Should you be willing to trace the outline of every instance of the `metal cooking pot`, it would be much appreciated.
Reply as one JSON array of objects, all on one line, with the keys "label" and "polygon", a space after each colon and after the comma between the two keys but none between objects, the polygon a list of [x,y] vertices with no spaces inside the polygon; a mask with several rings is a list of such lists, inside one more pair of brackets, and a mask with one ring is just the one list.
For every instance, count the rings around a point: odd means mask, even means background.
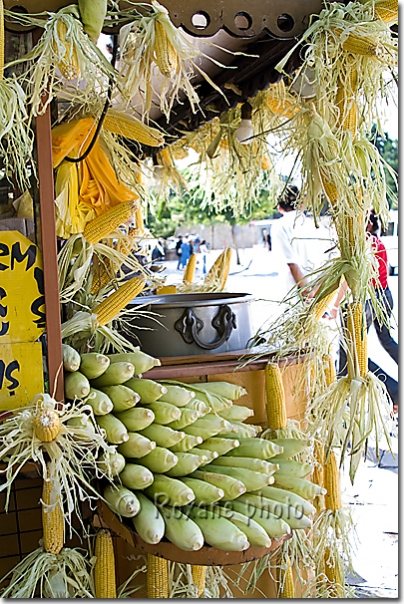
[{"label": "metal cooking pot", "polygon": [[240,293],[197,293],[193,294],[177,294],[143,297],[130,304],[128,308],[143,306],[142,310],[150,311],[156,314],[155,318],[139,315],[133,321],[133,332],[124,335],[135,344],[140,344],[143,351],[157,357],[199,355],[238,351],[245,350],[248,341],[253,335],[250,319],[250,306],[253,298],[250,294]]}]

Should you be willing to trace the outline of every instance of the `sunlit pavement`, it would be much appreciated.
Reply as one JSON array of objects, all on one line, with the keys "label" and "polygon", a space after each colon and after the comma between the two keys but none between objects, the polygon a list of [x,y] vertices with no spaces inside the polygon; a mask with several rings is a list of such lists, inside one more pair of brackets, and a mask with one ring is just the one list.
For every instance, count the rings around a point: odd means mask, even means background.
[{"label": "sunlit pavement", "polygon": [[[342,479],[344,503],[349,507],[355,522],[358,542],[353,557],[356,576],[348,578],[349,584],[355,585],[356,593],[359,598],[398,598],[398,439],[392,436],[393,457],[388,450],[387,443],[383,443],[379,461],[374,458],[374,449],[369,445],[370,458],[361,464],[356,475],[354,487],[350,484],[347,469],[343,471]],[[241,265],[237,265],[234,255],[227,287],[228,292],[243,292],[252,294],[259,300],[255,303],[252,315],[253,329],[257,329],[270,318],[279,315],[279,305],[273,301],[278,298],[277,294],[280,290],[281,279],[275,253],[266,251],[263,246],[240,250]],[[380,345],[375,331],[372,327],[369,332],[368,347],[372,360],[394,379],[398,379],[398,367]],[[167,276],[167,284],[177,283],[182,280],[182,271],[176,271],[176,262],[162,263],[167,267],[163,274]],[[398,276],[389,277],[389,285],[393,295],[394,307],[398,310]],[[214,251],[209,253],[208,269],[221,251]],[[393,323],[392,335],[398,342],[398,327]],[[198,267],[196,276],[201,278],[201,268]]]}]

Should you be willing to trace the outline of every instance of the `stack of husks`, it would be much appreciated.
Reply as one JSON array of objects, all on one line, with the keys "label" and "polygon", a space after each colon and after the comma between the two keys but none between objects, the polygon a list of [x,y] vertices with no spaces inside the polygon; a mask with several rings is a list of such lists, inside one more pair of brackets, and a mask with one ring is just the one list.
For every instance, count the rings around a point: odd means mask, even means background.
[{"label": "stack of husks", "polygon": [[[164,537],[181,549],[189,551],[199,550],[205,544],[228,551],[242,551],[250,546],[269,547],[272,539],[279,539],[294,529],[309,528],[314,507],[308,501],[323,493],[324,489],[307,480],[313,469],[312,465],[294,460],[308,445],[305,440],[259,438],[260,427],[243,422],[254,414],[251,409],[232,403],[246,393],[242,387],[226,382],[213,382],[188,385],[171,381],[156,382],[139,376],[160,362],[138,350],[133,353],[105,355],[94,353],[82,354],[66,376],[66,397],[70,399],[88,397],[98,423],[105,431],[108,442],[118,446],[115,455],[99,460],[104,469],[109,465],[116,478],[116,486],[106,486],[103,496],[113,511],[121,517],[131,518],[135,530],[146,543],[157,544]],[[65,346],[66,358],[74,353]]]}]

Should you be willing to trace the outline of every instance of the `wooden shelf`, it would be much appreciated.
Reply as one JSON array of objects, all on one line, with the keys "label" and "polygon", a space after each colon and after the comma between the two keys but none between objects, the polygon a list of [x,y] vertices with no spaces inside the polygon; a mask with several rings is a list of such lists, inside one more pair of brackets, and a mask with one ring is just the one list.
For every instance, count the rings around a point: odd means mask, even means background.
[{"label": "wooden shelf", "polygon": [[[265,354],[260,358],[249,362],[248,364],[244,365],[248,359],[256,357],[259,351],[252,353],[246,350],[234,352],[208,355],[199,355],[175,357],[161,357],[162,366],[153,368],[147,372],[147,378],[155,380],[197,377],[222,373],[259,371],[265,369],[266,364],[274,358],[274,354]],[[301,353],[285,358],[276,361],[280,368],[287,366],[294,365],[300,362],[311,353]]]},{"label": "wooden shelf", "polygon": [[112,532],[123,539],[132,546],[137,548],[146,553],[172,561],[187,564],[207,566],[222,566],[242,564],[251,561],[260,559],[279,548],[285,540],[290,539],[290,534],[277,541],[273,539],[270,548],[250,547],[246,550],[242,552],[223,551],[213,547],[206,546],[197,551],[191,552],[182,550],[171,543],[166,541],[162,541],[156,545],[150,545],[145,542],[132,530],[127,526],[121,522],[105,503],[99,501],[97,505],[97,512],[93,519],[93,525],[97,527],[109,528]]}]

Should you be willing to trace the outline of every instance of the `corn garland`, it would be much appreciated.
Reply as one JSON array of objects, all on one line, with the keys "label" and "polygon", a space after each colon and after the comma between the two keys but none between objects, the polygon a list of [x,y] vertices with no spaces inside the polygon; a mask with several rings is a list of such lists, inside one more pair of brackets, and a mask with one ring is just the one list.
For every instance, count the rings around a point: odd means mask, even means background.
[{"label": "corn garland", "polygon": [[340,474],[335,454],[333,450],[331,450],[324,466],[324,486],[327,490],[325,497],[325,505],[326,509],[335,512],[340,510],[342,506],[341,504],[340,481]]}]

